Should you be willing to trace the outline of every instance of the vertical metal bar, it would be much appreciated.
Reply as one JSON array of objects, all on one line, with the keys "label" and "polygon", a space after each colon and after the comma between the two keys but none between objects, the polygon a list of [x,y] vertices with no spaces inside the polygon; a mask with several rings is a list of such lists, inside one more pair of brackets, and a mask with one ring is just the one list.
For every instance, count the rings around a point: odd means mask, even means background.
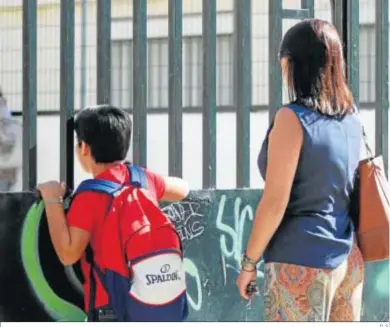
[{"label": "vertical metal bar", "polygon": [[97,71],[97,103],[100,104],[106,103],[106,104],[110,103],[111,83],[111,75],[110,71],[111,63],[111,1],[103,0],[97,0]]},{"label": "vertical metal bar", "polygon": [[234,94],[236,111],[236,169],[237,173],[236,178],[236,187],[250,187],[250,111],[252,99],[251,92],[251,10],[251,0],[234,0],[234,6],[235,41],[234,48],[234,63],[235,67],[234,72],[235,75],[234,80],[236,84],[234,88],[235,92]]},{"label": "vertical metal bar", "polygon": [[202,24],[203,32],[203,110],[203,182],[203,188],[216,187],[216,18],[217,20],[216,0],[203,0],[203,20]]},{"label": "vertical metal bar", "polygon": [[87,11],[88,5],[87,0],[82,0],[81,3],[81,59],[81,63],[80,68],[81,66],[80,79],[80,105],[83,109],[86,105],[86,85],[87,81],[86,76],[87,44]]},{"label": "vertical metal bar", "polygon": [[168,4],[169,18],[169,43],[169,96],[168,100],[169,112],[169,174],[174,176],[181,177],[182,175],[182,1],[173,0],[169,0]]},{"label": "vertical metal bar", "polygon": [[376,90],[375,113],[375,131],[376,136],[375,140],[376,150],[376,154],[382,154],[384,160],[385,170],[388,174],[389,155],[388,150],[388,113],[389,109],[388,88],[389,43],[389,0],[376,0],[376,17],[375,21],[376,31],[375,30],[376,38],[375,48],[376,62]]},{"label": "vertical metal bar", "polygon": [[133,129],[134,133],[133,152],[133,160],[135,164],[146,167],[147,163],[147,78],[147,2],[143,0],[133,0],[133,82],[133,92],[134,96],[133,113],[134,125]]},{"label": "vertical metal bar", "polygon": [[337,1],[333,0],[331,2],[333,20],[340,37],[342,41],[344,56],[346,64],[346,75],[348,83],[354,97],[355,103],[357,106],[359,103],[359,26],[359,1],[349,0],[341,0]]},{"label": "vertical metal bar", "polygon": [[279,58],[279,50],[282,39],[282,0],[269,0],[269,122],[272,123],[277,111],[282,105],[282,84],[283,86],[282,76]]},{"label": "vertical metal bar", "polygon": [[60,177],[61,181],[65,181],[68,186],[73,188],[74,180],[74,174],[73,121],[74,93],[74,52],[75,48],[74,37],[75,11],[75,0],[61,0],[61,12],[60,35]]},{"label": "vertical metal bar", "polygon": [[34,188],[37,183],[37,4],[36,0],[24,0],[23,3],[23,150],[22,154],[23,164],[23,190]]},{"label": "vertical metal bar", "polygon": [[301,8],[303,9],[307,9],[309,10],[309,14],[310,18],[314,18],[315,12],[314,4],[314,0],[301,0]]},{"label": "vertical metal bar", "polygon": [[344,27],[343,24],[344,17],[345,12],[343,8],[345,7],[344,4],[345,0],[331,0],[332,21],[336,28],[341,38],[342,38],[343,34]]},{"label": "vertical metal bar", "polygon": [[346,8],[347,12],[346,14],[347,18],[346,20],[347,38],[346,46],[347,50],[347,58],[346,73],[348,80],[349,85],[351,89],[355,102],[358,107],[359,103],[359,25],[359,1],[353,0],[347,0]]}]

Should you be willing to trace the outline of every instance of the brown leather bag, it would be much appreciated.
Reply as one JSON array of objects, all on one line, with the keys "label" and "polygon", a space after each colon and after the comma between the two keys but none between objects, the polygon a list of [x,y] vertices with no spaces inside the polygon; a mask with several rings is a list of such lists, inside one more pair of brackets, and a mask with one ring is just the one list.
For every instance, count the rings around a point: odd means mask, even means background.
[{"label": "brown leather bag", "polygon": [[359,164],[359,169],[355,187],[357,192],[354,206],[358,205],[357,241],[365,262],[371,262],[385,260],[389,259],[390,200],[390,189],[389,184],[386,178],[382,156],[373,156],[371,149],[368,144],[366,135],[363,128],[363,138],[369,158],[362,160]]}]

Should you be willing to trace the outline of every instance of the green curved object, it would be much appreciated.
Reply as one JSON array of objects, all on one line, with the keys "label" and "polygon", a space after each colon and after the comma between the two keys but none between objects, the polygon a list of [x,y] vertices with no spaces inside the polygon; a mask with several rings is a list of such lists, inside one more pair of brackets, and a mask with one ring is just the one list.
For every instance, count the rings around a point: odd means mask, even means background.
[{"label": "green curved object", "polygon": [[39,226],[44,207],[43,202],[33,204],[27,214],[23,227],[21,238],[21,253],[22,261],[25,272],[38,300],[42,305],[46,312],[56,321],[85,321],[86,315],[80,308],[69,302],[57,296],[51,288],[44,276],[40,263],[38,248],[38,238]]}]

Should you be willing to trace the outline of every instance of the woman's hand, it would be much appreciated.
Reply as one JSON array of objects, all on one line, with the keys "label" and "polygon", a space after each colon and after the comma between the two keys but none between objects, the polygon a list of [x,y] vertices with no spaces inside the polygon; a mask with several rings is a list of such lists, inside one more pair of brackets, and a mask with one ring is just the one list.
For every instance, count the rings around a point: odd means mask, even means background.
[{"label": "woman's hand", "polygon": [[241,270],[239,275],[236,281],[236,284],[239,290],[240,296],[247,300],[251,299],[250,298],[255,296],[255,294],[248,295],[247,290],[248,285],[253,281],[256,281],[257,277],[257,271],[256,269],[252,271],[251,272],[243,270]]}]

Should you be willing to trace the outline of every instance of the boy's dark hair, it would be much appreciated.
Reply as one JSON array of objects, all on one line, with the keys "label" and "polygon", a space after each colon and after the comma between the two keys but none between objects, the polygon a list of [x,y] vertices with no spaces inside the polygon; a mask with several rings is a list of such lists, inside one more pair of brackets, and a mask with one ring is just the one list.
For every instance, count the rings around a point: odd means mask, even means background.
[{"label": "boy's dark hair", "polygon": [[128,151],[130,145],[132,126],[132,122],[129,114],[119,108],[109,105],[99,105],[97,106],[87,107],[78,113],[75,120],[74,126],[79,146],[83,140],[91,149],[91,155],[97,163],[109,163],[124,160]]}]

